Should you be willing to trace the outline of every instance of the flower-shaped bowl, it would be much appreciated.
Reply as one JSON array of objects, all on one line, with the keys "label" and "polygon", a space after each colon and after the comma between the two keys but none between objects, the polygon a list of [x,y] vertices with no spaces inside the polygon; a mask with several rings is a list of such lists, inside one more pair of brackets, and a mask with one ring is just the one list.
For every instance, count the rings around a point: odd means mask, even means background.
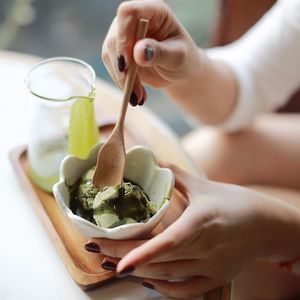
[{"label": "flower-shaped bowl", "polygon": [[130,149],[126,154],[125,173],[123,177],[140,186],[151,202],[155,204],[157,208],[157,212],[146,222],[134,223],[122,225],[112,228],[102,228],[74,214],[70,208],[70,187],[74,185],[80,179],[84,172],[96,164],[97,156],[99,150],[103,144],[97,144],[92,150],[87,158],[83,160],[72,156],[67,156],[61,164],[60,175],[60,181],[54,185],[53,192],[57,203],[64,213],[78,229],[84,235],[88,237],[101,238],[106,238],[118,240],[123,239],[133,239],[145,235],[154,229],[158,224],[167,210],[174,185],[174,177],[172,171],[166,168],[159,167],[151,151],[143,146],[136,146]]}]

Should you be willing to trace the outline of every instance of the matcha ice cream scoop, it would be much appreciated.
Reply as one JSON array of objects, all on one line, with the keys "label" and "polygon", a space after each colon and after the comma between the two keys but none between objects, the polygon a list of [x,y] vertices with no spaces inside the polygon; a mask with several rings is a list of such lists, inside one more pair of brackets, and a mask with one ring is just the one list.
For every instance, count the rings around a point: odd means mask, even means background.
[{"label": "matcha ice cream scoop", "polygon": [[122,184],[106,188],[97,194],[93,204],[93,216],[98,226],[109,228],[125,224],[139,222],[146,222],[149,218],[155,214],[156,210],[143,192],[140,187],[129,182],[127,182]]},{"label": "matcha ice cream scoop", "polygon": [[152,204],[139,186],[129,182],[125,182],[119,185],[107,187],[100,191],[92,185],[92,180],[95,168],[94,167],[90,169],[83,175],[71,194],[71,208],[73,212],[103,228],[110,228],[125,224],[140,222],[145,222],[156,213],[156,207]]}]

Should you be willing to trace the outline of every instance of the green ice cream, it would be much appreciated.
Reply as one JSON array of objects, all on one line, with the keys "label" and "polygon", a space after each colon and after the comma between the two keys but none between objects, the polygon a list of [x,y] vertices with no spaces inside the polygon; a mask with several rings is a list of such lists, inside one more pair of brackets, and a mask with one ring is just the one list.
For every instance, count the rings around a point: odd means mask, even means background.
[{"label": "green ice cream", "polygon": [[95,166],[85,173],[77,184],[71,190],[71,210],[76,214],[94,223],[100,227],[110,228],[125,224],[140,222],[145,222],[156,213],[156,209],[152,203],[148,199],[140,187],[130,182],[125,182],[119,185],[107,187],[100,191],[92,185],[92,180],[95,168]]}]

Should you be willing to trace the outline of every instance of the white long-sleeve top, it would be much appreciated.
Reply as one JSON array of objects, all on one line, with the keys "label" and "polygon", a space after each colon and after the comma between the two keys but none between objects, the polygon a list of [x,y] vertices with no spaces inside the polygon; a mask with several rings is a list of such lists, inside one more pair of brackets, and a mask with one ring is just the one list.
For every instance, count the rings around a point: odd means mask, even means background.
[{"label": "white long-sleeve top", "polygon": [[220,126],[225,130],[231,132],[242,129],[250,125],[253,120],[259,113],[273,111],[283,105],[289,98],[300,86],[300,0],[279,0],[263,17],[257,24],[253,27],[241,38],[235,42],[227,46],[207,50],[208,56],[214,59],[222,60],[230,66],[234,72],[239,84],[239,92],[236,104],[228,118]]}]

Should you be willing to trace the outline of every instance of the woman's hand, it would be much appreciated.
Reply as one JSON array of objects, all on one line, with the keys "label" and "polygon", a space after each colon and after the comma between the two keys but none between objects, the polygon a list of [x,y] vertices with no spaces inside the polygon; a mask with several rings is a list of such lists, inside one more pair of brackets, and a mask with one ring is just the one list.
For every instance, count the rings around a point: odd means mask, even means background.
[{"label": "woman's hand", "polygon": [[[176,180],[176,187],[189,199],[189,204],[181,216],[171,225],[158,235],[147,241],[115,241],[102,239],[92,241],[100,246],[101,252],[109,257],[105,259],[104,266],[113,269],[117,266],[116,271],[122,276],[130,274],[144,278],[147,285],[166,295],[177,298],[189,299],[221,286],[228,282],[239,273],[244,266],[254,258],[267,258],[280,259],[279,253],[284,253],[287,249],[280,249],[282,245],[288,245],[291,238],[291,230],[286,229],[290,227],[289,220],[295,218],[289,206],[274,198],[238,186],[206,181],[201,181],[176,168],[173,168]],[[296,252],[292,249],[288,257],[293,258]],[[168,280],[185,279],[179,282],[168,281]]]},{"label": "woman's hand", "polygon": [[[103,44],[102,55],[103,62],[111,76],[119,87],[123,88],[125,81],[125,74],[133,58],[139,67],[136,81],[134,87],[134,94],[131,98],[131,105],[141,104],[145,101],[147,96],[145,91],[142,86],[141,82],[156,88],[165,87],[173,83],[189,79],[193,73],[201,68],[200,54],[197,47],[189,35],[183,27],[177,20],[170,9],[164,1],[160,0],[135,0],[131,1],[124,1],[120,5]],[[137,23],[140,18],[144,18],[149,20],[149,25],[147,38],[141,40],[136,43],[134,39]]]}]

